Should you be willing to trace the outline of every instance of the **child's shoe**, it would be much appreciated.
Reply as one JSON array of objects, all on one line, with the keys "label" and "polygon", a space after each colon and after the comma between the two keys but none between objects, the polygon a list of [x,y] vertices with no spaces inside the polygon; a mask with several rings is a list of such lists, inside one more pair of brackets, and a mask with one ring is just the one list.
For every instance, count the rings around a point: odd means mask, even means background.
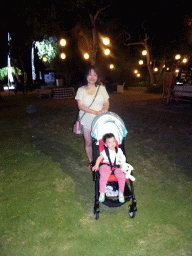
[{"label": "child's shoe", "polygon": [[105,193],[100,193],[99,202],[101,203],[105,201]]},{"label": "child's shoe", "polygon": [[123,192],[119,192],[119,202],[121,203],[125,203],[124,195]]}]

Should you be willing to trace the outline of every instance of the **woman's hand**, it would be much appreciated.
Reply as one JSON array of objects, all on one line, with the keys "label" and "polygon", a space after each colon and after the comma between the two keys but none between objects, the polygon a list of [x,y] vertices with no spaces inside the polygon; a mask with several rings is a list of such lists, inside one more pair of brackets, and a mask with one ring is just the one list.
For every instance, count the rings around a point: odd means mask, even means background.
[{"label": "woman's hand", "polygon": [[107,110],[103,109],[99,111],[97,111],[97,115],[99,115],[103,114],[107,112]]}]

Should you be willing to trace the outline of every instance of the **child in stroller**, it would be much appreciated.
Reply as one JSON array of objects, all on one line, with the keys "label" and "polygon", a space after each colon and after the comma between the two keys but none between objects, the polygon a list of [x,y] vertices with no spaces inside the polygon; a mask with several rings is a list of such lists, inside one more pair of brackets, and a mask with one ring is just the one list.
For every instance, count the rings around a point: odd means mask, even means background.
[{"label": "child in stroller", "polygon": [[118,154],[119,155],[123,155],[123,153],[121,149],[116,147],[116,140],[113,134],[112,133],[108,133],[104,135],[102,139],[104,143],[104,149],[101,153],[100,151],[100,155],[97,159],[95,164],[92,168],[92,171],[97,171],[99,168],[100,177],[100,193],[99,202],[104,202],[105,200],[105,187],[107,183],[108,179],[111,174],[111,172],[117,177],[119,186],[119,201],[120,203],[124,203],[125,201],[123,193],[124,192],[125,182],[125,175],[122,171],[121,172],[119,159],[115,156]]},{"label": "child in stroller", "polygon": [[[100,218],[99,217],[99,203],[103,202],[102,203],[109,207],[118,207],[132,199],[132,204],[129,206],[128,211],[130,217],[134,218],[137,210],[136,205],[136,201],[134,192],[133,181],[130,179],[126,179],[124,174],[121,170],[117,164],[117,170],[122,174],[115,176],[116,172],[112,172],[112,162],[114,163],[115,159],[109,159],[112,157],[105,156],[104,160],[109,163],[109,166],[104,165],[100,164],[101,160],[103,157],[101,153],[106,145],[109,149],[109,144],[105,142],[112,142],[114,151],[114,143],[115,145],[115,156],[118,151],[126,156],[124,145],[127,132],[123,120],[116,114],[112,112],[108,112],[97,117],[93,120],[92,127],[92,131],[91,135],[93,139],[93,157],[94,161],[93,168],[93,179],[95,182],[95,197],[94,214],[96,214],[96,219]],[[108,173],[105,177],[104,181],[102,181],[102,174],[101,172],[104,167],[105,171],[107,166]],[[128,180],[130,183],[130,189],[127,183]],[[104,197],[102,193],[106,193]],[[105,149],[105,153],[107,152]],[[100,169],[100,171],[97,170]]]}]

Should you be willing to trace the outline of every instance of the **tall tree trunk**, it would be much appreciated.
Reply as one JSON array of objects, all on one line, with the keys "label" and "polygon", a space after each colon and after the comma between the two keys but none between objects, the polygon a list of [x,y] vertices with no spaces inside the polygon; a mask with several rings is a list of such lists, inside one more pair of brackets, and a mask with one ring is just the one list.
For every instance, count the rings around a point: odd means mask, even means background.
[{"label": "tall tree trunk", "polygon": [[90,13],[89,12],[90,21],[91,19],[92,31],[92,50],[91,59],[91,63],[94,67],[96,65],[96,61],[97,47],[97,35],[96,24],[96,20],[99,14],[104,10],[110,6],[111,5],[104,7],[99,9],[94,16]]},{"label": "tall tree trunk", "polygon": [[144,44],[145,49],[147,52],[146,59],[147,57],[147,65],[150,77],[150,83],[153,84],[154,84],[154,74],[153,69],[150,63],[150,58],[151,60],[150,55],[150,53],[147,41],[147,38],[145,38],[144,42],[143,46]]},{"label": "tall tree trunk", "polygon": [[97,45],[97,39],[96,24],[96,15],[98,15],[97,13],[93,18],[93,15],[91,14],[89,14],[91,22],[92,28],[92,46],[91,61],[91,65],[95,66],[96,62]]},{"label": "tall tree trunk", "polygon": [[159,83],[161,73],[162,73],[165,63],[165,60],[161,61],[160,60],[159,71],[157,77],[157,83]]}]

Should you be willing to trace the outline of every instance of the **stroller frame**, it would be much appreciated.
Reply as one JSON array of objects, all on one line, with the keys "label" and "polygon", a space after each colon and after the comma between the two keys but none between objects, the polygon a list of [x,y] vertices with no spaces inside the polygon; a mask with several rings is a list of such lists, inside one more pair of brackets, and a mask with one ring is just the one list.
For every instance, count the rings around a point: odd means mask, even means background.
[{"label": "stroller frame", "polygon": [[[129,201],[131,200],[131,205],[128,206],[128,213],[130,217],[130,218],[134,218],[137,210],[136,204],[137,204],[134,191],[133,181],[129,180],[130,185],[130,189],[126,181],[125,186],[124,195],[125,199],[125,203]],[[99,176],[99,171],[95,171],[97,172],[93,172],[93,180],[95,183],[95,193],[94,210],[95,218],[98,219],[99,219],[99,212],[100,214],[99,206],[100,202],[99,201],[99,180],[100,174]],[[118,197],[114,197],[110,198],[106,196],[104,201],[103,204],[109,207],[119,207],[124,204],[119,202],[119,198]],[[94,158],[92,159],[96,160],[99,155],[99,147],[100,146],[96,145],[97,140],[93,139],[93,146],[94,144],[93,150],[93,154]],[[125,142],[125,138],[124,138],[119,146],[122,150],[124,154],[126,156],[124,146]],[[118,186],[118,184],[115,180],[114,182],[109,182],[107,183],[112,183],[116,182]],[[132,175],[134,174],[132,173],[131,173]],[[94,165],[94,160],[93,163]]]}]

